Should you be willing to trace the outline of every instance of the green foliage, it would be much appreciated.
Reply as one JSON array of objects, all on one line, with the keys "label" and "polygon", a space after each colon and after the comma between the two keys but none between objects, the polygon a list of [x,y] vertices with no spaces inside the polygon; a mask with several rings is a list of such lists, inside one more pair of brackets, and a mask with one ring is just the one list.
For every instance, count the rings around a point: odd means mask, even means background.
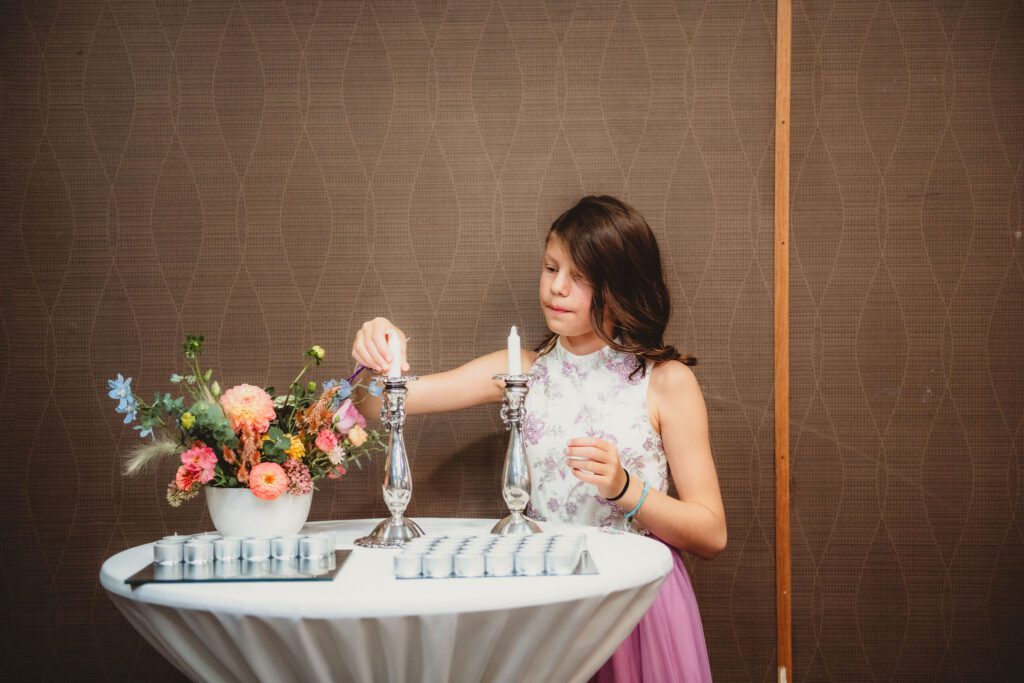
[{"label": "green foliage", "polygon": [[238,439],[219,404],[202,401],[198,401],[188,410],[196,417],[195,422],[190,432],[194,434],[206,432],[209,436],[213,443],[220,444],[232,449],[238,446]]}]

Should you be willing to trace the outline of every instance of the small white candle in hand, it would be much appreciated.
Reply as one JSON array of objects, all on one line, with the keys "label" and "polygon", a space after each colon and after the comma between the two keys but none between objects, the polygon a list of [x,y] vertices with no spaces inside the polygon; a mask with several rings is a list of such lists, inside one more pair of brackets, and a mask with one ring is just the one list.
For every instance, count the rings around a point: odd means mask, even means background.
[{"label": "small white candle in hand", "polygon": [[391,360],[388,375],[390,377],[400,377],[402,373],[402,360],[400,342],[398,335],[392,330],[388,330],[387,335],[388,343]]},{"label": "small white candle in hand", "polygon": [[507,342],[508,361],[507,362],[509,375],[518,375],[522,374],[520,348],[520,339],[516,327],[512,326]]}]

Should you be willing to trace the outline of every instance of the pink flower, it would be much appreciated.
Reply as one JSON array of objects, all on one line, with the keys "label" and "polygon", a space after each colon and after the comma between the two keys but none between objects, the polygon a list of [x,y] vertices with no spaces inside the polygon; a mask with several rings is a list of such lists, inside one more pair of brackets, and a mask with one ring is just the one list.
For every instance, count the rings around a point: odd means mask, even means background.
[{"label": "pink flower", "polygon": [[249,475],[249,486],[255,496],[267,500],[274,500],[288,488],[289,483],[287,474],[280,464],[269,462],[263,462],[253,467]]},{"label": "pink flower", "polygon": [[313,488],[312,478],[308,467],[304,464],[296,460],[288,460],[282,466],[287,474],[289,480],[288,489],[290,494],[297,495],[304,495],[312,492]]},{"label": "pink flower", "polygon": [[249,427],[257,434],[265,433],[269,429],[269,424],[275,417],[273,401],[269,394],[259,387],[246,384],[242,384],[230,389],[221,396],[220,403],[233,429],[237,432],[244,427]]},{"label": "pink flower", "polygon": [[328,429],[325,428],[320,430],[315,440],[315,444],[318,449],[329,454],[338,444],[338,438],[335,433]]},{"label": "pink flower", "polygon": [[216,454],[207,445],[197,445],[192,448],[182,453],[181,458],[182,463],[186,465],[194,465],[203,470],[212,470],[217,462]]},{"label": "pink flower", "polygon": [[346,399],[341,405],[334,415],[333,420],[334,427],[340,434],[346,434],[354,425],[358,425],[362,427],[366,427],[366,421],[363,416],[353,404],[351,399]]},{"label": "pink flower", "polygon": [[338,465],[337,467],[331,470],[327,474],[327,478],[334,480],[339,479],[347,473],[347,469],[342,465]]},{"label": "pink flower", "polygon": [[204,470],[192,464],[183,464],[178,469],[175,476],[175,483],[179,490],[184,491],[191,489],[197,482],[203,482],[202,478]]}]

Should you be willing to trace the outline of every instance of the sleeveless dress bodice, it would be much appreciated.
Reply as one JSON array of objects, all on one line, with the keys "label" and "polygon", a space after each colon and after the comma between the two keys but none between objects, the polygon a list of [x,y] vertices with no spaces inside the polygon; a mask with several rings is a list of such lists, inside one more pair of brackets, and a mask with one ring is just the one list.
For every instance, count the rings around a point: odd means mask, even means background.
[{"label": "sleeveless dress bodice", "polygon": [[[652,367],[649,363],[645,373],[630,376],[636,367],[636,357],[606,347],[586,355],[575,355],[564,348],[559,337],[552,351],[537,358],[530,371],[533,376],[525,404],[523,439],[532,474],[532,492],[528,514],[539,521],[546,521],[623,528],[623,510],[599,495],[595,486],[577,479],[566,464],[565,449],[570,438],[588,436],[603,439],[616,445],[623,467],[650,483],[652,489],[666,492],[668,482],[668,468],[661,438],[651,425],[647,408],[647,395]],[[643,533],[642,528],[634,521],[631,530]]]}]

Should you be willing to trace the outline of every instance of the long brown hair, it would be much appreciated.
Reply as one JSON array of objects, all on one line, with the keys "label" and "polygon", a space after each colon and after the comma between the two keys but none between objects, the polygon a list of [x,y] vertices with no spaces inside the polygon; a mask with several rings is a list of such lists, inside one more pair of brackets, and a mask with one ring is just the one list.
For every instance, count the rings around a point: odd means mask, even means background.
[{"label": "long brown hair", "polygon": [[[593,328],[598,337],[614,350],[633,355],[638,363],[635,372],[646,373],[646,361],[679,360],[687,365],[696,365],[696,358],[684,356],[673,346],[664,344],[663,337],[671,311],[670,296],[665,282],[659,248],[653,232],[640,214],[626,203],[609,196],[586,196],[556,219],[551,226],[546,239],[559,238],[565,246],[575,266],[593,289],[590,317]],[[552,332],[536,350],[542,355],[554,349],[557,336]],[[611,337],[605,331],[605,308],[613,321]]]}]

